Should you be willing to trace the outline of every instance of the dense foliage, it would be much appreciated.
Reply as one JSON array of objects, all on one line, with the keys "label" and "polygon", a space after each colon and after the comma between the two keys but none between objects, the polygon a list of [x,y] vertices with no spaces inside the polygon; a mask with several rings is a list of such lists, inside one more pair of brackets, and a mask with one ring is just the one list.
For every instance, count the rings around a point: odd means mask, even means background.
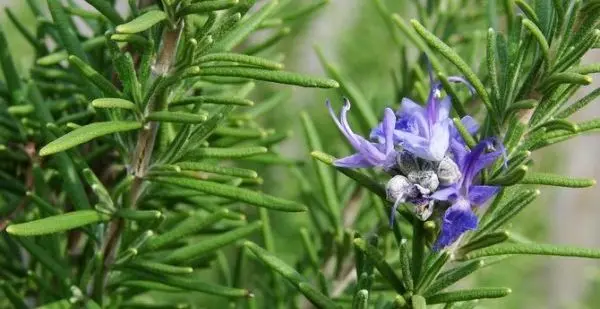
[{"label": "dense foliage", "polygon": [[[0,63],[5,80],[0,85],[0,267],[1,305],[10,308],[183,308],[474,308],[480,299],[505,297],[512,291],[506,287],[455,287],[456,283],[486,266],[503,267],[501,261],[518,254],[600,258],[600,250],[535,243],[509,229],[509,223],[541,194],[536,185],[579,188],[593,186],[596,181],[531,171],[533,151],[600,129],[600,119],[573,124],[568,118],[594,101],[600,93],[597,89],[575,102],[572,98],[578,89],[591,83],[590,74],[600,72],[600,64],[581,65],[581,58],[589,50],[600,46],[600,1],[490,1],[484,6],[463,10],[471,1],[460,0],[407,4],[419,18],[396,14],[381,0],[368,1],[384,26],[379,29],[400,60],[401,67],[390,67],[391,76],[377,76],[379,81],[394,85],[395,102],[386,102],[387,110],[372,101],[361,82],[330,62],[319,48],[315,50],[329,78],[308,76],[283,69],[280,41],[300,31],[305,20],[329,2],[322,0],[299,4],[290,0],[195,0],[129,1],[129,15],[118,13],[112,0],[85,0],[96,10],[87,10],[55,0],[27,0],[27,7],[38,18],[34,32],[9,10],[6,15],[36,52],[35,64],[23,75],[8,47],[12,41],[0,28]],[[349,101],[344,105],[336,98],[298,117],[285,112],[290,86],[337,89]],[[291,122],[301,123],[307,147],[301,153],[316,160],[307,164],[280,154],[280,144],[292,136],[285,128]],[[287,176],[259,178],[273,165]],[[283,218],[285,235],[278,235],[277,219]],[[288,217],[303,213],[309,218],[305,223]],[[329,111],[334,120],[314,121]],[[359,53],[375,58],[377,49]],[[288,251],[275,243],[302,248]],[[286,85],[268,89],[265,82]],[[82,35],[83,28],[91,29],[92,37]],[[191,298],[190,293],[213,296]],[[291,234],[301,242],[285,239]],[[338,142],[349,140],[350,148]]]}]

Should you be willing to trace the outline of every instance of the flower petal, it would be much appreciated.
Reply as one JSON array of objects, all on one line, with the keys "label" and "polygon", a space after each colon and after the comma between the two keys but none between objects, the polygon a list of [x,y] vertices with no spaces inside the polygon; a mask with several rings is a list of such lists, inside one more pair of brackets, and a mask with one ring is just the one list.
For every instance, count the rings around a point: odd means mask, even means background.
[{"label": "flower petal", "polygon": [[400,143],[404,150],[413,154],[414,156],[429,160],[431,157],[429,141],[419,136],[411,134],[407,134],[404,132],[399,131],[395,131],[395,135],[396,139],[400,141]]},{"label": "flower petal", "polygon": [[386,108],[384,112],[384,117],[382,123],[382,127],[384,135],[385,154],[389,154],[394,149],[394,145],[393,141],[395,124],[396,120],[396,117],[394,113],[390,108]]},{"label": "flower petal", "polygon": [[397,113],[397,117],[403,114],[408,114],[419,113],[424,114],[425,109],[419,104],[407,98],[403,98],[401,102],[401,104],[400,108]]},{"label": "flower petal", "polygon": [[458,166],[462,173],[465,169],[465,160],[469,152],[468,148],[462,139],[461,140],[453,139],[450,142],[450,150],[453,156],[454,161]]},{"label": "flower petal", "polygon": [[351,107],[351,103],[348,99],[344,99],[344,104],[340,113],[340,119],[339,121],[343,130],[344,131],[346,136],[349,140],[353,147],[358,148],[358,140],[356,139],[357,135],[352,131],[347,118],[347,114]]},{"label": "flower petal", "polygon": [[374,165],[365,158],[362,154],[358,153],[353,155],[338,159],[333,162],[333,165],[338,167],[353,168],[364,168],[373,167]]},{"label": "flower petal", "polygon": [[451,104],[451,100],[450,96],[445,96],[439,103],[437,109],[437,122],[442,121],[449,118],[450,113]]},{"label": "flower petal", "polygon": [[467,80],[462,77],[458,76],[450,76],[446,79],[448,79],[448,81],[456,83],[463,83],[469,90],[471,94],[471,95],[475,94],[475,89]]},{"label": "flower petal", "polygon": [[479,125],[473,117],[469,116],[466,116],[461,119],[461,122],[463,125],[471,135],[475,134],[478,130],[479,129]]},{"label": "flower petal", "polygon": [[[338,128],[347,139],[353,147],[353,148],[357,149],[359,147],[359,143],[355,140],[354,134],[349,127],[346,127],[347,123],[346,121],[346,124],[341,123],[334,111],[329,100],[327,100],[326,103],[328,109],[331,117],[334,121]],[[348,101],[347,103],[348,105],[345,104],[341,112],[341,115],[345,115],[349,109],[350,108],[349,103]]]},{"label": "flower petal", "polygon": [[455,199],[458,195],[458,191],[456,187],[455,186],[451,186],[446,188],[440,189],[436,191],[431,195],[430,196],[431,198],[440,201],[451,201]]},{"label": "flower petal", "polygon": [[423,158],[434,161],[438,161],[442,160],[448,150],[449,144],[450,133],[449,132],[449,124],[447,118],[445,121],[439,122],[434,125],[432,129],[432,133],[429,145],[430,158]]},{"label": "flower petal", "polygon": [[485,204],[484,203],[492,197],[499,191],[499,187],[493,186],[479,185],[469,187],[468,199],[473,206]]},{"label": "flower petal", "polygon": [[[355,150],[362,155],[363,159],[371,164],[371,166],[377,166],[388,160],[388,155],[381,150],[385,151],[387,149],[380,149],[375,146],[375,144],[356,134],[352,130],[348,122],[347,114],[351,107],[350,103],[346,98],[338,120],[329,101],[327,101],[327,105],[330,114],[337,126],[344,135]],[[391,113],[392,119],[388,114],[386,123],[382,124],[388,126],[389,135],[393,134],[393,125],[395,121],[395,117],[390,110],[387,114]],[[393,151],[393,142],[391,145]]]},{"label": "flower petal", "polygon": [[383,128],[383,124],[381,123],[380,122],[377,126],[372,129],[369,135],[370,140],[374,140],[380,143],[384,143],[385,137],[384,138]]},{"label": "flower petal", "polygon": [[479,172],[492,164],[496,161],[498,157],[502,155],[504,147],[500,145],[500,149],[497,149],[489,153],[485,153],[497,143],[496,138],[487,138],[476,145],[466,157],[464,160],[463,173],[465,187],[469,187]]},{"label": "flower petal", "polygon": [[471,209],[468,201],[461,199],[445,211],[441,230],[433,250],[437,251],[454,243],[465,231],[477,229],[478,219]]}]

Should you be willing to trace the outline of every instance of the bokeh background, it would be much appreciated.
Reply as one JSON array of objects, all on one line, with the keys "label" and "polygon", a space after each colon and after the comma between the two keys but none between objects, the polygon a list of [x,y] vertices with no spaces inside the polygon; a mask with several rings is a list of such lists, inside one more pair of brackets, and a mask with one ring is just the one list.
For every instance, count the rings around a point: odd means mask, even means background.
[{"label": "bokeh background", "polygon": [[[403,69],[395,46],[372,1],[368,0],[331,0],[328,5],[302,22],[287,39],[280,43],[279,50],[286,54],[285,64],[291,70],[319,75],[325,74],[313,48],[318,45],[327,57],[355,82],[378,110],[382,111],[384,106],[396,107],[396,102],[390,71]],[[600,262],[595,260],[537,257],[521,257],[508,260],[501,265],[485,269],[463,285],[481,284],[491,286],[509,286],[514,292],[508,297],[483,303],[480,308],[559,308],[588,309],[600,308]],[[600,248],[600,187],[579,190],[554,188],[541,188],[542,196],[535,204],[519,215],[512,229],[535,241],[577,245]],[[323,105],[326,97],[338,102],[341,98],[338,92],[309,89],[294,89],[290,101],[266,119],[271,126],[294,131],[294,137],[284,144],[281,151],[287,156],[302,160],[311,161],[301,135],[298,113],[303,110],[309,112],[319,127],[327,151],[335,153],[342,142]],[[574,176],[600,179],[600,136],[591,134],[547,148],[536,154],[536,169]],[[21,0],[0,0],[0,23],[7,33],[11,51],[25,76],[34,58],[33,51],[7,18],[3,8],[10,7],[20,20],[33,29],[36,22]],[[307,220],[302,215],[295,217],[286,214],[274,216],[273,221],[278,236],[276,245],[283,258],[292,259],[297,254],[299,237],[296,229]],[[275,168],[266,173],[265,190],[293,198],[299,193],[287,169]],[[386,5],[407,19],[418,17],[412,0],[385,0]],[[595,103],[575,116],[575,120],[588,120],[600,116],[600,103]],[[487,24],[467,24],[462,31],[476,37],[486,32]],[[476,13],[485,9],[482,1],[466,1],[465,9]],[[485,51],[484,45],[473,44],[470,52],[481,57]],[[586,55],[586,62],[600,62],[600,52],[592,52]],[[600,86],[600,79],[596,79],[593,84],[584,88],[579,97]],[[283,91],[263,85],[255,96],[260,96],[260,91]],[[297,0],[298,3],[307,3],[311,0]],[[121,9],[127,10],[124,2]]]}]

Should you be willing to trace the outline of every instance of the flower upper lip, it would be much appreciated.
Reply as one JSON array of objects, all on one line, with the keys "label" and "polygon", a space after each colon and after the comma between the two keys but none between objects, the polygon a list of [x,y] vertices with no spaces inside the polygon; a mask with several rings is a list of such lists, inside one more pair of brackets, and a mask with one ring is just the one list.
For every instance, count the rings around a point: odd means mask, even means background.
[{"label": "flower upper lip", "polygon": [[[440,98],[441,82],[433,83],[428,97],[426,106],[424,107],[407,98],[403,99],[400,107],[396,113],[396,121],[393,132],[394,142],[398,144],[408,151],[423,159],[434,161],[438,161],[442,160],[450,145],[450,140],[452,123],[449,117],[450,113],[451,103],[450,97]],[[382,123],[371,131],[371,138],[381,140],[385,138]],[[448,78],[448,81],[464,83],[473,91],[469,83],[462,78],[453,76]]]},{"label": "flower upper lip", "polygon": [[382,139],[372,142],[353,132],[348,122],[347,114],[350,109],[351,105],[346,98],[338,119],[329,101],[326,102],[330,114],[336,124],[342,133],[348,140],[357,153],[353,155],[337,160],[333,163],[337,166],[346,167],[375,167],[379,166],[387,168],[394,164],[395,158],[395,153],[393,135],[394,126],[396,121],[396,117],[391,109],[386,108],[384,112],[384,117],[381,124],[382,128]]}]

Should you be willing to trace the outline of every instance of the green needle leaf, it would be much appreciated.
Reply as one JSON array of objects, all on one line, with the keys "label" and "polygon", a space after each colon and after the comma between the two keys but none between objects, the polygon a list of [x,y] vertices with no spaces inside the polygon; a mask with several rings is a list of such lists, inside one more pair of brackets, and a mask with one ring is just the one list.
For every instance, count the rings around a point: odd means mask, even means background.
[{"label": "green needle leaf", "polygon": [[[49,66],[54,65],[68,58],[69,54],[66,50],[61,50],[37,59],[36,64],[44,66]],[[84,51],[90,51],[95,49],[101,47],[105,46],[106,38],[105,36],[99,36],[85,41],[81,44]]]},{"label": "green needle leaf", "polygon": [[140,280],[127,280],[129,281],[119,282],[120,286],[139,288],[147,290],[161,291],[168,292],[183,292],[184,290],[180,288],[173,287],[162,283],[152,281]]},{"label": "green needle leaf", "polygon": [[523,0],[516,0],[515,3],[527,17],[528,18],[532,20],[536,24],[540,24],[539,19],[533,8]]},{"label": "green needle leaf", "polygon": [[108,191],[101,181],[97,177],[91,169],[85,168],[82,172],[83,176],[86,181],[98,198],[100,202],[105,204],[111,209],[113,209],[114,203]]},{"label": "green needle leaf", "polygon": [[488,31],[486,49],[486,56],[488,72],[491,81],[491,85],[492,95],[496,103],[501,99],[500,92],[499,81],[497,67],[497,46],[496,33],[493,28],[489,28]]},{"label": "green needle leaf", "polygon": [[125,33],[132,34],[141,32],[146,30],[150,28],[156,24],[168,18],[165,12],[158,10],[153,10],[147,12],[142,15],[137,17],[129,22],[118,26],[114,29],[119,33]]},{"label": "green needle leaf", "polygon": [[411,298],[412,308],[415,309],[425,309],[427,308],[427,304],[426,300],[423,296],[419,295],[413,295]]},{"label": "green needle leaf", "polygon": [[49,9],[60,38],[66,51],[70,54],[79,57],[80,59],[87,60],[86,55],[74,29],[69,16],[66,13],[60,0],[47,0]]},{"label": "green needle leaf", "polygon": [[139,210],[124,208],[119,209],[115,212],[115,216],[135,221],[140,221],[155,220],[159,219],[162,215],[161,211],[153,210]]},{"label": "green needle leaf", "polygon": [[[335,231],[337,231],[341,225],[340,212],[340,202],[337,197],[335,186],[331,172],[328,168],[320,164],[316,164],[314,167],[318,177],[319,184],[323,193],[325,202],[329,212],[329,215],[332,219]],[[323,149],[321,141],[313,122],[305,112],[301,112],[301,118],[302,124],[308,145],[310,150],[318,150]]]},{"label": "green needle leaf", "polygon": [[39,261],[39,263],[56,276],[63,282],[69,282],[69,275],[70,271],[62,264],[63,260],[56,260],[46,249],[39,245],[34,242],[33,239],[20,237],[18,237],[14,239],[16,240],[30,253],[32,257]]},{"label": "green needle leaf", "polygon": [[13,92],[19,90],[21,87],[21,80],[20,78],[12,56],[10,52],[8,42],[6,38],[5,34],[2,28],[0,28],[0,66],[5,76],[12,77],[14,78],[7,78],[6,83],[9,91]]},{"label": "green needle leaf", "polygon": [[180,162],[173,164],[184,170],[203,171],[203,172],[219,174],[231,176],[235,177],[250,178],[258,178],[258,173],[252,170],[234,167],[218,166],[212,163],[192,162]]},{"label": "green needle leaf", "polygon": [[462,121],[458,118],[453,118],[453,120],[454,124],[461,136],[465,141],[466,145],[471,149],[476,146],[477,143],[473,137],[468,131],[462,123]]},{"label": "green needle leaf", "polygon": [[124,266],[133,268],[137,269],[141,271],[148,271],[160,275],[164,274],[171,275],[169,274],[178,275],[182,275],[189,274],[193,272],[193,267],[187,267],[175,266],[167,264],[159,263],[150,261],[134,260],[133,262],[125,264]]},{"label": "green needle leaf", "polygon": [[68,57],[69,62],[74,66],[79,73],[86,78],[108,96],[113,97],[121,97],[122,95],[120,92],[112,83],[77,56],[72,55]]},{"label": "green needle leaf", "polygon": [[60,211],[52,205],[34,193],[30,191],[26,192],[26,196],[30,198],[33,203],[37,205],[40,209],[48,213],[53,215],[57,215],[60,214]]},{"label": "green needle leaf", "polygon": [[18,224],[14,224],[7,227],[6,231],[10,234],[21,236],[34,236],[54,233],[69,230],[90,224],[109,220],[110,216],[91,210],[80,210],[32,221]]},{"label": "green needle leaf", "polygon": [[250,293],[249,290],[233,288],[212,284],[197,280],[190,276],[174,275],[158,275],[150,273],[146,271],[139,271],[131,269],[126,272],[131,273],[137,278],[142,278],[154,281],[161,284],[181,289],[184,291],[195,291],[226,297],[248,297]]},{"label": "green needle leaf", "polygon": [[289,266],[285,263],[267,251],[250,241],[246,241],[244,244],[258,259],[270,268],[279,273],[291,283],[305,296],[315,305],[319,308],[324,309],[339,309],[340,307],[330,299],[318,291],[318,290],[307,283],[305,278],[293,268]]},{"label": "green needle leaf", "polygon": [[536,14],[539,19],[539,26],[542,31],[544,35],[549,37],[551,36],[550,32],[552,27],[553,19],[554,16],[553,11],[552,1],[536,1],[534,6]]},{"label": "green needle leaf", "polygon": [[186,123],[195,124],[205,122],[208,118],[208,113],[194,113],[182,112],[160,111],[156,112],[152,112],[144,118],[148,121],[168,122],[181,123]]},{"label": "green needle leaf", "polygon": [[258,230],[262,227],[262,221],[257,221],[237,229],[211,237],[205,240],[199,241],[195,243],[181,248],[174,251],[163,260],[166,262],[179,264],[196,257],[201,256],[216,250],[229,244],[249,236]]},{"label": "green needle leaf", "polygon": [[550,65],[550,49],[549,45],[542,32],[535,24],[535,23],[528,19],[524,19],[522,22],[525,27],[531,32],[536,39],[541,49],[544,56],[545,62],[546,60],[546,65]]},{"label": "green needle leaf", "polygon": [[142,48],[146,48],[150,44],[148,40],[143,36],[139,34],[125,34],[119,33],[117,34],[112,34],[110,37],[111,40],[118,42],[127,42],[137,46],[138,47]]},{"label": "green needle leaf", "polygon": [[373,111],[373,107],[358,87],[351,81],[349,77],[342,74],[339,69],[325,59],[325,57],[319,48],[315,48],[320,61],[322,65],[325,69],[328,75],[336,80],[340,82],[342,93],[350,99],[351,103],[355,105],[364,123],[367,128],[372,128],[376,126],[378,122],[378,118]]},{"label": "green needle leaf", "polygon": [[532,173],[527,174],[521,181],[520,183],[525,184],[534,184],[556,186],[563,187],[578,188],[582,188],[594,186],[597,182],[593,179],[574,178],[558,175],[546,173]]},{"label": "green needle leaf", "polygon": [[29,307],[24,301],[24,297],[20,295],[19,294],[10,284],[4,281],[0,281],[0,287],[3,291],[5,296],[15,309],[28,309]]},{"label": "green needle leaf", "polygon": [[111,3],[104,0],[84,0],[88,3],[98,10],[98,11],[115,25],[118,25],[123,23],[124,22],[122,18],[118,13],[112,6]]},{"label": "green needle leaf", "polygon": [[426,298],[428,304],[450,303],[451,302],[465,301],[478,299],[495,298],[499,298],[504,297],[508,295],[512,292],[510,288],[475,288],[477,289],[455,291],[453,292],[442,293],[430,296]]},{"label": "green needle leaf", "polygon": [[507,231],[498,231],[500,232],[495,232],[483,235],[475,239],[470,241],[466,244],[460,247],[458,251],[457,250],[457,255],[463,255],[475,250],[487,247],[501,243],[507,241],[511,234]]},{"label": "green needle leaf", "polygon": [[85,143],[95,138],[108,134],[119,132],[134,130],[141,128],[143,124],[133,121],[109,121],[107,122],[99,122],[86,125],[72,131],[51,142],[42,148],[39,153],[40,156],[45,156],[66,150],[80,144]]},{"label": "green needle leaf", "polygon": [[69,299],[63,299],[61,300],[60,300],[49,303],[44,304],[40,306],[36,307],[36,309],[63,309],[72,308],[74,304],[70,302]]},{"label": "green needle leaf", "polygon": [[276,71],[254,68],[232,67],[212,67],[210,68],[201,68],[199,75],[204,76],[216,76],[235,77],[248,78],[278,83],[294,85],[305,87],[330,88],[335,88],[339,87],[339,84],[333,80],[308,76],[302,74],[280,71]]},{"label": "green needle leaf", "polygon": [[278,4],[278,0],[272,0],[264,5],[261,9],[249,17],[244,19],[239,25],[227,33],[219,39],[212,49],[214,51],[228,51],[240,43],[250,35],[253,31],[257,29],[262,22],[273,13]]},{"label": "green needle leaf", "polygon": [[521,182],[526,175],[528,171],[528,166],[522,165],[515,168],[511,167],[509,171],[505,173],[495,177],[486,182],[486,184],[491,185],[499,185],[508,186],[516,184]]},{"label": "green needle leaf", "polygon": [[463,73],[465,77],[473,86],[481,98],[488,111],[493,114],[494,110],[485,87],[481,81],[477,76],[470,68],[468,64],[450,47],[421,25],[418,21],[413,19],[411,23],[419,35],[433,47],[451,62]]},{"label": "green needle leaf", "polygon": [[[369,176],[365,174],[352,169],[345,168],[339,167],[334,167],[339,171],[350,178],[354,180],[359,184],[370,191],[382,198],[386,199],[386,192],[384,186]],[[324,163],[328,165],[332,166],[336,158],[328,154],[318,151],[311,152],[311,156]]]},{"label": "green needle leaf", "polygon": [[600,259],[600,250],[567,246],[548,244],[501,244],[474,251],[464,256],[459,260],[468,260],[491,256],[506,255],[546,255],[553,256],[576,257],[598,259]]},{"label": "green needle leaf", "polygon": [[32,32],[30,32],[20,19],[7,7],[5,10],[6,14],[11,21],[20,33],[28,42],[30,44],[40,53],[45,53],[45,48]]},{"label": "green needle leaf", "polygon": [[548,121],[542,124],[540,124],[540,127],[546,128],[546,132],[549,132],[559,130],[563,130],[568,131],[572,133],[577,133],[578,129],[577,125],[567,120],[563,119],[556,119]]},{"label": "green needle leaf", "polygon": [[430,296],[448,287],[462,279],[466,277],[477,270],[483,267],[485,261],[481,260],[473,261],[441,273],[431,285],[424,291],[424,296]]},{"label": "green needle leaf", "polygon": [[138,109],[136,105],[132,102],[124,99],[116,98],[100,98],[92,101],[92,106],[96,108],[116,108],[132,110],[136,110]]},{"label": "green needle leaf", "polygon": [[215,0],[211,1],[207,1],[198,3],[194,3],[190,5],[185,6],[177,12],[176,16],[180,17],[191,14],[200,14],[215,11],[227,9],[232,7],[239,3],[239,0]]},{"label": "green needle leaf", "polygon": [[556,118],[566,118],[570,116],[576,112],[580,110],[596,99],[600,94],[600,88],[598,88],[588,94],[571,105],[566,108],[557,115]]},{"label": "green needle leaf", "polygon": [[592,78],[586,75],[581,74],[572,72],[564,72],[558,73],[552,75],[544,81],[540,88],[540,89],[545,90],[550,89],[553,87],[563,84],[586,85],[591,84]]},{"label": "green needle leaf", "polygon": [[448,260],[451,255],[447,252],[443,252],[436,255],[431,265],[422,274],[416,289],[416,293],[422,293],[431,283],[437,276],[442,268]]},{"label": "green needle leaf", "polygon": [[242,54],[230,53],[213,53],[201,57],[197,59],[197,63],[218,62],[232,62],[242,64],[255,66],[273,70],[279,70],[284,68],[283,64],[273,61],[265,59],[260,57],[250,56]]},{"label": "green needle leaf", "polygon": [[355,295],[353,301],[352,309],[368,309],[369,292],[364,289],[360,289]]},{"label": "green needle leaf", "polygon": [[522,211],[526,207],[536,199],[540,195],[540,191],[536,189],[537,190],[522,190],[500,205],[494,208],[492,212],[488,213],[485,219],[481,224],[479,229],[474,232],[478,235],[482,235],[496,230]]},{"label": "green needle leaf", "polygon": [[257,54],[265,50],[274,45],[280,41],[285,37],[291,33],[291,29],[288,27],[286,27],[281,29],[277,32],[273,34],[268,38],[261,42],[255,45],[249,47],[244,50],[245,54],[252,55]]},{"label": "green needle leaf", "polygon": [[400,260],[402,275],[402,279],[405,285],[410,292],[414,289],[414,283],[412,279],[412,275],[410,258],[409,251],[408,243],[406,239],[402,239],[399,246],[400,248]]},{"label": "green needle leaf", "polygon": [[254,102],[244,98],[233,97],[221,96],[193,96],[180,99],[169,104],[171,106],[179,106],[193,104],[213,104],[232,105],[249,106],[253,106]]},{"label": "green needle leaf", "polygon": [[242,147],[220,148],[204,147],[206,148],[198,148],[194,150],[190,151],[186,157],[193,158],[225,158],[229,159],[240,158],[248,157],[267,153],[268,149],[264,147]]},{"label": "green needle leaf", "polygon": [[538,105],[538,101],[531,99],[525,99],[527,100],[523,100],[516,102],[515,102],[508,107],[506,111],[506,115],[510,116],[512,114],[521,110],[524,110],[533,109]]},{"label": "green needle leaf", "polygon": [[192,235],[209,226],[219,221],[225,217],[229,210],[225,209],[221,209],[218,211],[206,216],[193,215],[189,218],[178,224],[164,233],[154,238],[149,239],[140,250],[141,252],[148,250],[150,251],[159,249],[168,245],[174,242],[179,241],[185,237]]},{"label": "green needle leaf", "polygon": [[373,246],[369,244],[364,240],[359,238],[354,239],[354,244],[356,248],[365,254],[371,260],[377,269],[381,274],[388,282],[398,293],[402,294],[406,292],[406,290],[399,276],[395,273],[393,268],[386,262],[384,256]]},{"label": "green needle leaf", "polygon": [[302,212],[307,210],[305,206],[301,204],[276,197],[259,192],[208,181],[179,177],[166,177],[158,176],[152,178],[153,181],[170,184],[203,192],[214,195],[241,201],[257,206],[287,212]]}]

